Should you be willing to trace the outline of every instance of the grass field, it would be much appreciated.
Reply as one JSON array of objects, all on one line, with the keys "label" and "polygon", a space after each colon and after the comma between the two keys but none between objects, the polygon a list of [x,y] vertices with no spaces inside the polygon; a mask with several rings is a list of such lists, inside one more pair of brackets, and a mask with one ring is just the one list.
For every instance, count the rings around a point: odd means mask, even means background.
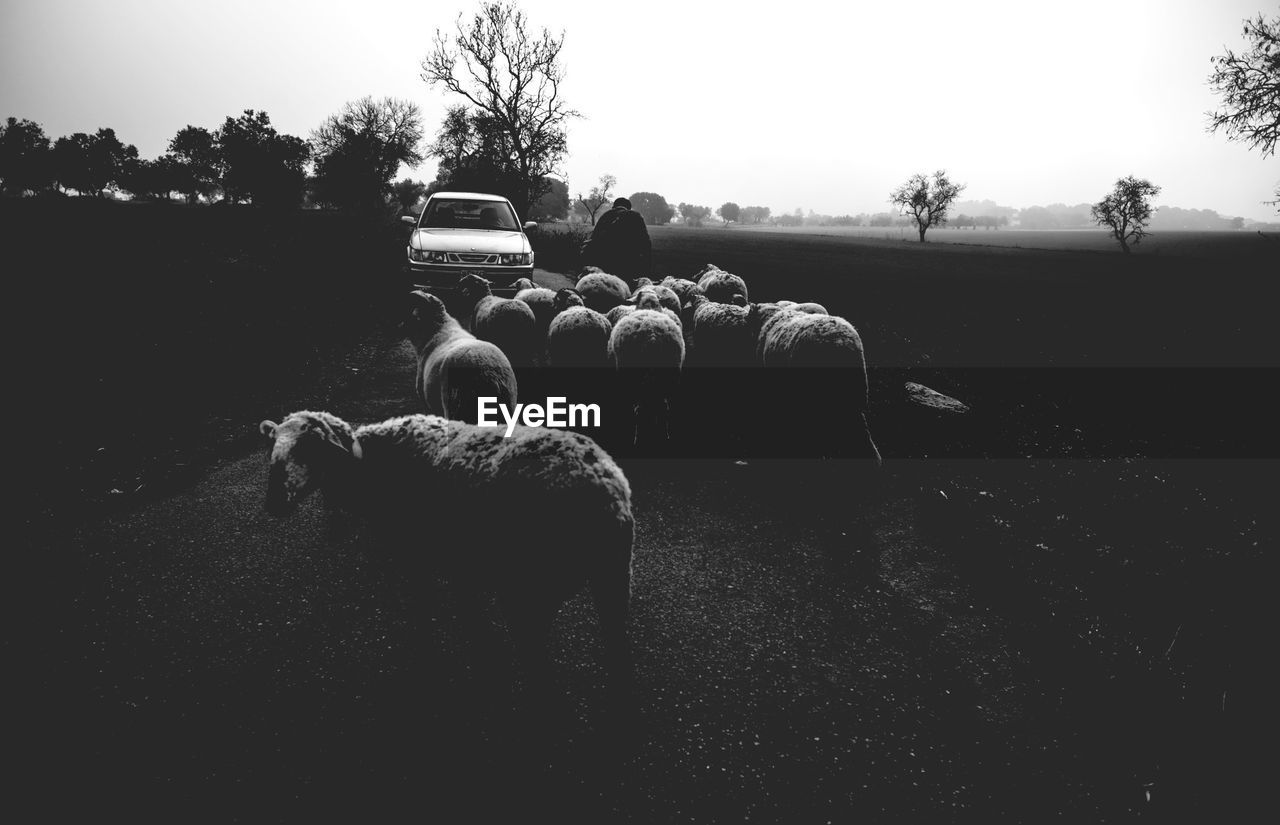
[{"label": "grass field", "polygon": [[[1104,253],[1119,253],[1119,246],[1106,229],[1098,228],[1065,230],[969,229],[942,227],[930,229],[926,235],[926,243],[969,245],[1067,251],[1088,251]],[[1154,231],[1133,247],[1135,255],[1197,256],[1221,258],[1250,258],[1270,250],[1273,255],[1280,240],[1269,232],[1270,239],[1251,231]],[[778,227],[763,225],[730,226],[720,231],[823,236],[862,240],[919,243],[915,228],[895,227]]]}]

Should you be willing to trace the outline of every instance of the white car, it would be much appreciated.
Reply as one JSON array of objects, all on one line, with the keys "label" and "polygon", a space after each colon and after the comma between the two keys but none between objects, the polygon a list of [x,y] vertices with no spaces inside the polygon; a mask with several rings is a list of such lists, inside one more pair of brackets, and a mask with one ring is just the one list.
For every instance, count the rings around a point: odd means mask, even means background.
[{"label": "white car", "polygon": [[407,272],[416,286],[451,289],[464,274],[475,274],[490,280],[496,287],[505,288],[518,278],[532,277],[534,254],[525,231],[538,225],[532,221],[521,224],[510,201],[499,195],[464,192],[436,192],[429,197],[419,217],[405,216],[400,220],[415,227],[407,246]]}]

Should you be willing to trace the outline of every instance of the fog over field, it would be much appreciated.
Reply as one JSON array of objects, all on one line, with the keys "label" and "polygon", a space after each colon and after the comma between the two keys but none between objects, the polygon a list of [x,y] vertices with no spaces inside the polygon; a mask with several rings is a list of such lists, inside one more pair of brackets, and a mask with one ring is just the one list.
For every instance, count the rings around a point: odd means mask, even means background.
[{"label": "fog over field", "polygon": [[[1094,202],[1123,174],[1148,178],[1164,188],[1159,203],[1267,221],[1280,169],[1276,160],[1205,132],[1206,113],[1217,104],[1207,83],[1210,56],[1240,45],[1241,21],[1261,10],[1255,0],[1042,4],[1012,2],[832,5],[811,0],[772,6],[658,0],[603,13],[599,2],[531,0],[523,5],[533,23],[566,32],[563,97],[586,117],[569,123],[569,154],[563,169],[575,194],[607,172],[618,176],[617,192],[658,191],[671,202],[761,204],[778,214],[799,208],[835,215],[883,211],[889,190],[914,172],[944,168],[969,187],[965,196],[1021,208],[1035,204]],[[407,2],[271,2],[177,3],[14,0],[0,9],[0,115],[35,119],[53,136],[109,126],[147,158],[159,155],[174,132],[189,124],[213,129],[229,114],[264,108],[280,131],[304,137],[342,103],[369,94],[417,101],[430,128],[439,123],[449,100],[417,76],[436,29],[450,30],[462,4]],[[430,159],[414,176],[432,180]]]}]

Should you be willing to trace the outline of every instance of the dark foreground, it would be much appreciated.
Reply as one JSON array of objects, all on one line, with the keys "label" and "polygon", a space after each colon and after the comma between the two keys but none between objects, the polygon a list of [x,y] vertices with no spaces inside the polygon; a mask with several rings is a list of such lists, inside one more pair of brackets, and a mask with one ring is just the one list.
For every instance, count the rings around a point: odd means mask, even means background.
[{"label": "dark foreground", "polygon": [[[1274,375],[1266,285],[1200,260],[1143,262],[1125,273],[1101,256],[854,245],[818,238],[809,247],[654,233],[657,260],[682,275],[709,261],[746,276],[758,298],[818,298],[859,325],[873,363],[871,427],[887,463],[877,478],[843,462],[735,460],[692,440],[684,457],[623,459],[634,488],[638,528],[633,608],[639,690],[625,713],[609,712],[590,601],[573,601],[558,620],[555,647],[564,705],[536,711],[473,671],[445,581],[412,580],[370,558],[350,525],[331,521],[315,499],[286,522],[263,514],[264,457],[250,435],[258,419],[314,406],[360,421],[414,411],[409,353],[377,295],[351,301],[365,236],[342,241],[351,259],[316,270],[262,267],[294,256],[209,245],[227,259],[165,293],[158,253],[130,289],[131,304],[90,273],[65,295],[64,321],[23,328],[39,356],[23,366],[39,379],[25,397],[47,414],[43,435],[17,444],[28,509],[7,579],[10,747],[22,764],[7,780],[21,809],[61,821],[73,810],[149,821],[353,819],[395,814],[447,821],[531,820],[652,822],[759,821],[1198,821],[1238,819],[1265,799],[1260,743],[1268,629],[1266,575],[1275,456],[1256,400]],[[897,390],[912,379],[960,396],[973,411],[950,420],[911,407]],[[439,553],[467,547],[469,536],[433,536],[424,514],[424,547]],[[333,229],[295,224],[291,231],[312,239]],[[67,378],[68,363],[95,377],[82,384]],[[44,296],[55,287],[35,279],[25,287]],[[82,454],[84,462],[24,460]]]}]

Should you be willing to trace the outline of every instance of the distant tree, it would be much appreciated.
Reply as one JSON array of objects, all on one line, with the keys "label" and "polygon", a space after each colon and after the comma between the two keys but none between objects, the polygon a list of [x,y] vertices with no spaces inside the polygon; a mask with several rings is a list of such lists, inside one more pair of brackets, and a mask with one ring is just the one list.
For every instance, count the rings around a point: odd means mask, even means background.
[{"label": "distant tree", "polygon": [[1223,130],[1229,139],[1243,141],[1251,148],[1261,148],[1264,157],[1275,152],[1276,144],[1280,137],[1280,16],[1268,21],[1260,12],[1256,18],[1244,20],[1243,35],[1249,43],[1248,51],[1237,53],[1230,49],[1210,59],[1213,69],[1208,80],[1214,91],[1221,96],[1223,108],[1210,112],[1209,132]]},{"label": "distant tree", "polygon": [[889,213],[878,213],[870,217],[868,224],[872,227],[891,227],[893,224],[893,216]]},{"label": "distant tree", "polygon": [[91,193],[103,198],[111,185],[122,186],[127,175],[138,161],[136,146],[123,144],[111,128],[100,128],[95,134],[77,133],[59,138],[53,148],[53,173],[60,185],[84,194]]},{"label": "distant tree", "polygon": [[976,226],[976,222],[974,218],[966,214],[960,214],[954,219],[953,224],[959,228],[963,228],[967,226]]},{"label": "distant tree", "polygon": [[213,133],[204,128],[188,125],[177,132],[168,144],[168,153],[175,165],[174,172],[177,184],[174,189],[182,193],[192,204],[201,197],[212,198],[218,190],[219,170],[219,152]]},{"label": "distant tree", "polygon": [[402,165],[415,169],[424,159],[420,149],[423,131],[419,107],[412,102],[386,97],[379,100],[368,96],[346,103],[341,111],[331,115],[311,134],[311,145],[316,164],[316,197],[320,202],[347,209],[365,210],[382,208],[391,194],[392,181]]},{"label": "distant tree", "polygon": [[407,177],[393,184],[391,188],[393,197],[402,210],[409,211],[422,201],[425,196],[427,185],[421,181],[417,181]]},{"label": "distant tree", "polygon": [[53,180],[51,161],[52,157],[50,141],[40,124],[26,119],[8,117],[4,125],[0,127],[0,181],[4,191],[10,194],[21,194],[27,191],[39,191],[48,188]]},{"label": "distant tree", "polygon": [[483,147],[494,153],[488,161],[513,177],[518,189],[509,195],[520,214],[526,214],[528,206],[550,188],[550,182],[567,150],[565,123],[580,114],[568,107],[559,94],[565,71],[560,58],[565,36],[553,37],[545,27],[540,34],[531,31],[524,13],[510,2],[484,2],[467,24],[460,13],[456,23],[456,35],[450,36],[437,29],[433,48],[422,63],[422,79],[431,86],[440,85],[465,100],[468,113],[480,117],[491,138]]},{"label": "distant tree", "polygon": [[306,178],[305,165],[311,156],[310,145],[299,137],[280,134],[272,127],[267,112],[249,109],[237,118],[227,117],[215,134],[220,164],[222,187],[227,200],[233,203],[247,200],[254,204],[280,207],[295,206],[300,202]]},{"label": "distant tree", "polygon": [[570,206],[570,198],[568,185],[565,181],[553,178],[549,182],[549,189],[529,208],[528,219],[537,221],[564,220],[568,217]]},{"label": "distant tree", "polygon": [[727,224],[738,220],[740,216],[741,210],[740,206],[733,202],[726,202],[719,207],[716,212]]},{"label": "distant tree", "polygon": [[610,174],[605,174],[600,177],[598,184],[592,188],[585,198],[580,192],[577,197],[577,201],[589,217],[590,221],[594,226],[597,215],[601,209],[609,205],[613,199],[611,189],[616,183],[616,177]]},{"label": "distant tree", "polygon": [[1109,227],[1113,236],[1119,243],[1124,253],[1131,253],[1129,242],[1136,244],[1147,234],[1145,228],[1151,217],[1153,210],[1149,200],[1158,195],[1161,189],[1146,180],[1128,176],[1117,181],[1114,190],[1091,208],[1092,217],[1097,224]]},{"label": "distant tree", "polygon": [[650,192],[635,192],[629,198],[632,203],[632,209],[643,216],[647,224],[654,225],[666,225],[675,217],[676,209],[667,202],[664,197],[659,194]]},{"label": "distant tree", "polygon": [[711,215],[711,208],[706,206],[701,206],[684,203],[680,203],[678,207],[680,215],[686,224],[692,227],[701,227],[703,221]]},{"label": "distant tree", "polygon": [[118,184],[121,189],[131,194],[138,199],[150,198],[160,200],[170,200],[172,191],[177,191],[181,182],[181,171],[178,163],[173,156],[166,154],[152,160],[133,158],[126,162]]},{"label": "distant tree", "polygon": [[920,242],[924,241],[926,231],[931,227],[945,224],[949,207],[967,185],[951,183],[944,170],[937,170],[931,180],[927,175],[916,173],[890,195],[890,203],[899,208],[902,214],[911,217],[917,228]]}]

